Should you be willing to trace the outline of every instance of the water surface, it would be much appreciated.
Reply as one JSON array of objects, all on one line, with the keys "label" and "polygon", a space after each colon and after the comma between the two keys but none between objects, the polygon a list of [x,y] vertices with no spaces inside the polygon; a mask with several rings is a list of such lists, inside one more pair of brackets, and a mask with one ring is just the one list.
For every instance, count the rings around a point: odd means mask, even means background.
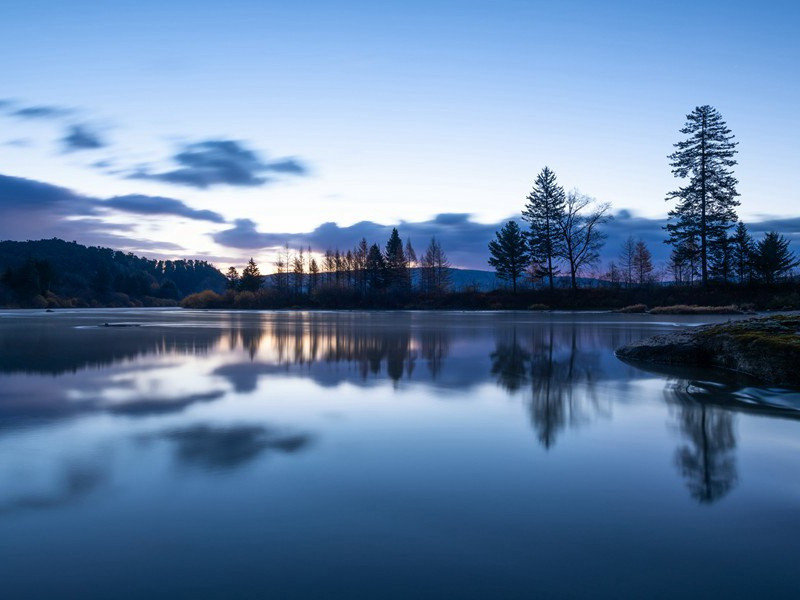
[{"label": "water surface", "polygon": [[642,368],[616,360],[612,349],[637,338],[722,318],[553,313],[194,312],[174,310],[100,310],[94,311],[0,312],[0,577],[3,598],[147,598],[672,597],[797,597],[796,569],[800,538],[800,394],[764,388],[747,379],[722,373]]}]

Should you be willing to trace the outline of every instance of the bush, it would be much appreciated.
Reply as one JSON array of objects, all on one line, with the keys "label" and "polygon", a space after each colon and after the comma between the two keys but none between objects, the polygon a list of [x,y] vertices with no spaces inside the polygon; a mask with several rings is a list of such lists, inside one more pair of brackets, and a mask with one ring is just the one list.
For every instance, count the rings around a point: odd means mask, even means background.
[{"label": "bush", "polygon": [[225,306],[225,298],[219,294],[210,290],[205,290],[205,291],[189,295],[181,301],[180,306],[184,308],[196,309],[217,308]]},{"label": "bush", "polygon": [[647,306],[644,304],[634,304],[632,305],[626,306],[615,311],[619,313],[647,313]]}]

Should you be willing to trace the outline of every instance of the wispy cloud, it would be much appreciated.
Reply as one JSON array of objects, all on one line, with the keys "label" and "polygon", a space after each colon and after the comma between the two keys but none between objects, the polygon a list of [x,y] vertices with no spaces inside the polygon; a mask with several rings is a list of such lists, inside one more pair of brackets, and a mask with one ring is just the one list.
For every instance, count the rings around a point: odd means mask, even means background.
[{"label": "wispy cloud", "polygon": [[73,125],[68,128],[66,134],[61,140],[64,150],[69,152],[71,151],[90,150],[99,149],[108,145],[97,132],[93,130],[90,126],[84,124],[82,125]]},{"label": "wispy cloud", "polygon": [[178,168],[158,171],[148,168],[139,169],[127,177],[135,179],[146,179],[203,189],[218,185],[225,185],[249,187],[260,186],[270,181],[269,173],[296,175],[307,175],[307,169],[303,163],[296,159],[286,158],[270,162],[265,160],[254,150],[248,148],[238,140],[221,140],[209,140],[188,144],[183,147],[171,158]]}]

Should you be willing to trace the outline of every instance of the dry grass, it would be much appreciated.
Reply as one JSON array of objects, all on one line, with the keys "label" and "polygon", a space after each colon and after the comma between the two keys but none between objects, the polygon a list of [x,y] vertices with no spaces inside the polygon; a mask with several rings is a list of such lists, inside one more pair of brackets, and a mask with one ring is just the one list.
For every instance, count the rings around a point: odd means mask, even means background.
[{"label": "dry grass", "polygon": [[630,305],[619,309],[614,312],[620,313],[647,313],[647,306],[644,304],[633,304],[635,305]]},{"label": "dry grass", "polygon": [[659,315],[733,315],[744,314],[737,306],[732,305],[722,306],[708,306],[686,305],[673,305],[671,306],[662,306],[652,308],[648,313]]}]

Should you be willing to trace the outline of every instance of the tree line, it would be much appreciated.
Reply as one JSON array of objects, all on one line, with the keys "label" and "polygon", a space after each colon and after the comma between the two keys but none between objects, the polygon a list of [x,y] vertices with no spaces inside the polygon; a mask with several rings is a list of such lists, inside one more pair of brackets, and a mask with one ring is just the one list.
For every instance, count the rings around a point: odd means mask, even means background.
[{"label": "tree line", "polygon": [[206,289],[221,291],[224,287],[224,277],[212,264],[202,260],[163,260],[149,259],[107,248],[89,247],[55,238],[47,240],[21,242],[9,241],[0,242],[0,305],[8,306],[63,307],[82,307],[98,305],[126,306],[175,304],[186,295]]},{"label": "tree line", "polygon": [[411,295],[439,296],[451,290],[451,264],[440,242],[434,237],[419,258],[409,239],[403,242],[397,228],[393,228],[384,248],[363,238],[350,250],[329,249],[318,259],[309,248],[292,251],[287,244],[279,252],[271,275],[264,275],[252,257],[240,273],[233,265],[226,271],[227,289],[230,293],[268,294],[273,301],[282,299],[303,302],[313,298],[328,300],[338,298],[345,302],[391,298],[395,301],[407,300]]},{"label": "tree line", "polygon": [[[753,240],[744,223],[738,219],[736,208],[739,204],[736,178],[733,173],[737,142],[718,111],[709,105],[695,108],[680,131],[686,137],[675,144],[676,150],[668,156],[673,175],[683,184],[667,194],[667,200],[675,203],[665,227],[672,250],[667,265],[659,272],[654,267],[651,253],[644,241],[631,237],[623,242],[618,261],[609,263],[607,272],[598,277],[611,285],[642,286],[665,280],[681,285],[776,283],[790,275],[800,262],[789,247],[789,239],[777,232],[768,232],[758,241]],[[505,224],[489,244],[489,264],[494,267],[499,278],[510,282],[513,293],[517,291],[518,281],[525,276],[533,284],[544,281],[552,292],[556,280],[562,273],[568,275],[571,289],[578,288],[579,274],[599,263],[599,252],[606,238],[600,227],[609,219],[610,204],[597,204],[577,191],[565,192],[551,169],[546,166],[537,176],[520,217],[529,226],[524,231],[514,219]]]}]

